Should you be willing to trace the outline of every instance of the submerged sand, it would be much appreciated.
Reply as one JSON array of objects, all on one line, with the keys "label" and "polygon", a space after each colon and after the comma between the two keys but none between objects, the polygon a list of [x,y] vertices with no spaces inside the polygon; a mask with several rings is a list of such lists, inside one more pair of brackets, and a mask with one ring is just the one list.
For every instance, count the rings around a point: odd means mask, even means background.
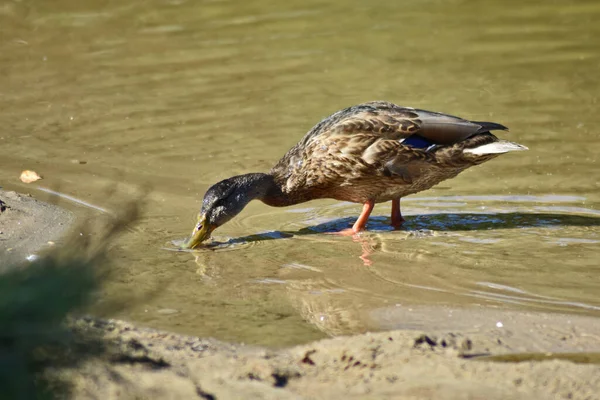
[{"label": "submerged sand", "polygon": [[[96,337],[105,350],[92,357],[82,357],[89,348],[74,345],[67,357],[85,360],[76,367],[54,367],[47,370],[48,377],[66,382],[73,398],[108,399],[150,398],[171,399],[345,399],[349,398],[374,399],[398,398],[417,399],[600,399],[600,319],[569,315],[504,311],[488,309],[471,310],[463,309],[453,313],[453,318],[462,320],[452,330],[438,331],[405,329],[329,339],[280,350],[241,345],[141,328],[122,321],[81,318],[70,321],[71,328],[85,337]],[[1,265],[20,261],[63,233],[73,218],[68,212],[15,193],[0,192],[3,203],[0,215]],[[422,308],[431,318],[443,317],[444,309]],[[488,322],[502,320],[502,325]]]}]

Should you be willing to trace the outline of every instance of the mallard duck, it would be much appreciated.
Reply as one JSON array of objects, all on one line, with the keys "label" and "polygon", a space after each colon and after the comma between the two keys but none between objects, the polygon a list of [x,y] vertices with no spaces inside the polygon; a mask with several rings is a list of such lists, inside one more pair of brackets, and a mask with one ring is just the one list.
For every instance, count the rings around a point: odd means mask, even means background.
[{"label": "mallard duck", "polygon": [[286,153],[268,173],[252,173],[230,177],[210,187],[205,195],[195,228],[183,247],[194,248],[211,236],[214,229],[226,223],[240,212],[250,201],[257,199],[268,205],[278,207],[293,205],[311,200],[327,198],[363,204],[362,212],[348,233],[354,234],[364,230],[368,219],[376,203],[391,201],[391,225],[397,229],[404,221],[400,208],[400,198],[428,189],[445,180],[456,176],[465,169],[482,163],[506,152],[528,150],[526,146],[499,139],[490,132],[496,130],[507,130],[506,126],[491,122],[470,121],[454,116],[401,106],[386,101],[375,101],[357,105],[338,111],[317,124],[292,148]]}]

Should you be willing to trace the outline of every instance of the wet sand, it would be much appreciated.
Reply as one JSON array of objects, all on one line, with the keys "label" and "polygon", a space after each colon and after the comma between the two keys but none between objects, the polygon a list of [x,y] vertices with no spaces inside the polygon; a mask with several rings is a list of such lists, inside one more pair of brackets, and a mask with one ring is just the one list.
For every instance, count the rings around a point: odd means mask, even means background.
[{"label": "wet sand", "polygon": [[[108,350],[74,368],[48,369],[49,376],[67,382],[74,398],[109,399],[121,398],[284,399],[290,398],[341,399],[353,398],[470,399],[547,399],[551,398],[600,399],[600,319],[571,315],[501,311],[496,309],[461,310],[453,315],[461,320],[456,329],[447,331],[405,329],[329,339],[279,350],[234,344],[137,327],[127,322],[92,318],[73,319],[70,323],[73,330],[99,338]],[[8,266],[8,261],[21,260],[51,240],[57,240],[73,220],[72,215],[58,208],[12,192],[0,192],[3,210],[0,215],[3,251],[0,255],[1,265]],[[441,319],[444,310],[422,309],[434,316],[437,311]],[[69,356],[77,359],[80,348],[75,346]],[[502,325],[488,323],[495,320],[503,321]]]},{"label": "wet sand", "polygon": [[[74,322],[75,328],[101,334],[108,342],[110,351],[100,358],[91,359],[75,370],[64,370],[57,374],[73,384],[74,398],[111,399],[115,398],[228,399],[346,399],[350,398],[471,399],[597,399],[600,392],[600,323],[594,319],[555,315],[545,324],[522,324],[509,329],[495,329],[470,332],[420,332],[401,330],[328,339],[277,351],[261,348],[223,343],[215,340],[190,337],[136,327],[126,322],[82,319]],[[511,354],[520,352],[516,362],[484,361],[484,356]],[[545,315],[523,314],[521,318],[538,320]],[[562,358],[549,350],[560,351]]]},{"label": "wet sand", "polygon": [[74,215],[66,210],[51,204],[39,201],[29,195],[17,193],[13,191],[5,191],[0,189],[0,272],[4,271],[7,265],[12,265],[27,261],[27,257],[35,256],[37,252],[52,245],[56,239],[60,237],[74,221]]}]

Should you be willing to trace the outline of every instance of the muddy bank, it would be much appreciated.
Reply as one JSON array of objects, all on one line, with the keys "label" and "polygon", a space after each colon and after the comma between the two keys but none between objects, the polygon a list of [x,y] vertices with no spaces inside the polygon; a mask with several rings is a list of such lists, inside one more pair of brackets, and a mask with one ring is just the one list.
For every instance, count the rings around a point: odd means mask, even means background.
[{"label": "muddy bank", "polygon": [[[73,322],[73,329],[103,338],[109,350],[100,357],[89,360],[78,368],[52,372],[53,376],[69,382],[74,398],[113,399],[119,398],[224,399],[295,399],[400,398],[423,399],[437,398],[452,399],[599,399],[600,386],[600,322],[592,318],[555,315],[523,314],[519,318],[532,319],[535,323],[518,325],[508,329],[493,329],[474,332],[419,332],[402,330],[328,339],[277,351],[254,347],[242,346],[139,328],[125,322],[82,319]],[[485,361],[485,357],[517,354],[498,361]],[[540,324],[545,318],[548,324]]]},{"label": "muddy bank", "polygon": [[39,201],[30,196],[0,189],[0,274],[7,266],[27,261],[27,257],[34,255],[40,250],[52,245],[53,241],[61,237],[74,220],[73,214],[66,210],[51,204]]}]

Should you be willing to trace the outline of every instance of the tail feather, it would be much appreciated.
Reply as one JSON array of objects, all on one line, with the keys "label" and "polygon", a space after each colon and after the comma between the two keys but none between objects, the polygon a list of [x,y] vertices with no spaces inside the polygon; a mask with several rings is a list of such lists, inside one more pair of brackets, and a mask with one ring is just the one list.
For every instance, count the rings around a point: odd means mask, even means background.
[{"label": "tail feather", "polygon": [[509,129],[505,126],[497,123],[481,121],[470,121],[473,123],[481,126],[481,128],[476,132],[479,133],[488,132],[494,130],[507,130]]},{"label": "tail feather", "polygon": [[521,151],[528,150],[528,147],[513,142],[502,140],[482,145],[477,147],[464,149],[462,153],[467,153],[475,155],[500,154],[509,152],[514,151]]}]

